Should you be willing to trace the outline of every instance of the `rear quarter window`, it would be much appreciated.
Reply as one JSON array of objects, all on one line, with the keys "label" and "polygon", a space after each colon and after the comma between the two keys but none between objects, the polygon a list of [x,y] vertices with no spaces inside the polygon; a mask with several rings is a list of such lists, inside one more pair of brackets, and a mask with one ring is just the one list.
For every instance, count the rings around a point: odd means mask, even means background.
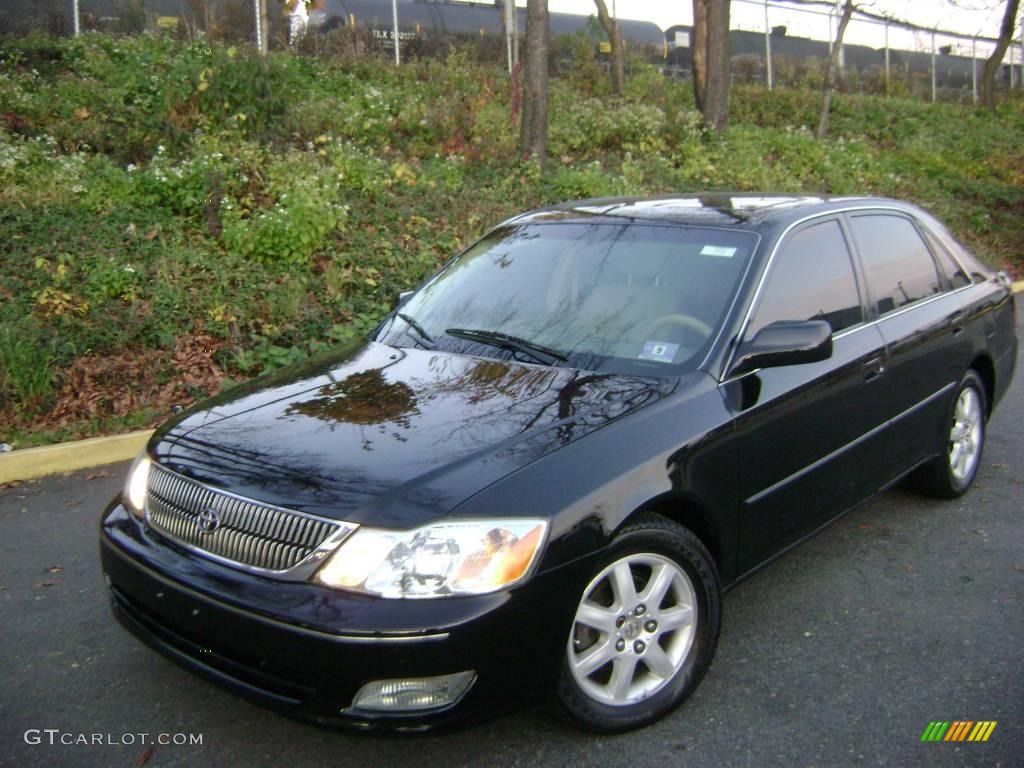
[{"label": "rear quarter window", "polygon": [[954,289],[969,285],[971,280],[960,265],[932,233],[924,229],[924,235],[950,283]]}]

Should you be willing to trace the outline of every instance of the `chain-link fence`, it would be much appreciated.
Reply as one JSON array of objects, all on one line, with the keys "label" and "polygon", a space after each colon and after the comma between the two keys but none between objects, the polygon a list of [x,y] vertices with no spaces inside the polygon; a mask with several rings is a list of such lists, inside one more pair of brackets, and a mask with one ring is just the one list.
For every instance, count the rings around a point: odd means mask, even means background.
[{"label": "chain-link fence", "polygon": [[[22,35],[32,32],[43,32],[58,36],[69,36],[92,31],[130,35],[145,32],[163,32],[185,37],[203,36],[212,40],[257,43],[263,24],[257,24],[259,0],[4,0],[0,5],[0,34]],[[280,43],[287,41],[289,22],[287,8],[282,0],[267,0],[266,32],[268,41]]]},{"label": "chain-link fence", "polygon": [[[942,15],[942,8],[935,6],[936,26],[924,27],[882,14],[875,3],[858,3],[848,26],[839,55],[839,65],[847,88],[880,93],[923,96],[932,100],[968,97],[978,100],[982,70],[996,43],[992,37],[942,27],[952,25],[954,20]],[[733,14],[747,20],[733,25],[734,55],[734,72],[741,79],[756,79],[771,88],[778,82],[789,84],[810,69],[818,80],[835,39],[840,19],[840,4],[807,0],[732,0]],[[1012,40],[997,74],[997,85],[1012,89],[1024,86],[1024,28],[1017,24],[1018,39]]]},{"label": "chain-link fence", "polygon": [[[0,34],[24,34],[35,30],[63,36],[95,30],[118,34],[162,32],[182,37],[257,44],[271,49],[288,47],[319,53],[345,52],[352,56],[385,55],[395,58],[444,55],[453,42],[476,45],[479,59],[511,62],[515,49],[506,35],[509,19],[513,29],[525,29],[524,10],[513,13],[503,0],[471,3],[463,0],[175,0],[1,0],[0,5]],[[843,89],[938,99],[978,99],[983,64],[995,45],[993,38],[936,28],[930,29],[874,14],[866,4],[851,20],[839,56]],[[732,33],[733,73],[736,81],[797,86],[819,83],[834,41],[839,17],[834,6],[802,0],[732,0]],[[668,71],[685,76],[690,69],[690,27],[684,23],[662,32],[654,24],[623,20],[621,24],[628,50],[662,61]],[[996,80],[1000,89],[1024,86],[1024,38],[1012,42]],[[586,16],[552,13],[552,37],[579,32],[600,35],[595,23]],[[679,3],[681,18],[691,14],[689,2]]]}]

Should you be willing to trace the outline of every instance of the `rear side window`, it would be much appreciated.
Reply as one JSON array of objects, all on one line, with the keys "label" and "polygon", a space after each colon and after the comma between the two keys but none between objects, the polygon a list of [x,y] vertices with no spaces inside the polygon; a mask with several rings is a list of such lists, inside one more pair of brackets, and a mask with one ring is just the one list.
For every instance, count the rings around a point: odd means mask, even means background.
[{"label": "rear side window", "polygon": [[959,288],[970,284],[971,280],[945,247],[929,232],[923,228],[924,235],[932,250],[936,255],[941,266],[949,280],[953,288]]},{"label": "rear side window", "polygon": [[899,216],[880,214],[851,216],[852,228],[879,316],[941,292],[941,284],[934,260],[914,225],[908,220]]},{"label": "rear side window", "polygon": [[818,319],[826,320],[836,333],[863,320],[857,284],[848,247],[838,222],[831,220],[805,227],[786,240],[775,258],[762,296],[746,335],[750,339],[764,326],[780,320],[796,321]]}]

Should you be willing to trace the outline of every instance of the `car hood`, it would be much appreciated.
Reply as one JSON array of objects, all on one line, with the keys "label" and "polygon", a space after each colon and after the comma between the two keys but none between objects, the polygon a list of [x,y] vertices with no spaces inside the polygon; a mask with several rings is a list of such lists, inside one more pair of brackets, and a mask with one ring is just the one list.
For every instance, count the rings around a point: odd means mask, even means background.
[{"label": "car hood", "polygon": [[391,527],[410,527],[438,518],[487,485],[600,427],[670,393],[678,383],[672,379],[628,377],[427,350],[400,348],[369,342],[240,386],[196,407],[156,433],[149,447],[154,459],[172,470],[236,494],[331,518]]}]

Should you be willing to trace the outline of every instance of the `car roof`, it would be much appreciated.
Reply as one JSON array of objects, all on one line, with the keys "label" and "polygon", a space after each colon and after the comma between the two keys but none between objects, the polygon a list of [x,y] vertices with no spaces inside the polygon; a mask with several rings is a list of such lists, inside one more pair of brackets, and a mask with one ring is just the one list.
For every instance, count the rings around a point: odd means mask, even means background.
[{"label": "car roof", "polygon": [[772,229],[820,213],[860,207],[874,207],[895,208],[911,214],[920,213],[914,207],[900,201],[878,197],[816,196],[746,192],[711,192],[696,194],[599,198],[571,201],[532,211],[509,220],[505,224],[568,222],[646,222],[650,223],[724,227],[762,231]]}]

